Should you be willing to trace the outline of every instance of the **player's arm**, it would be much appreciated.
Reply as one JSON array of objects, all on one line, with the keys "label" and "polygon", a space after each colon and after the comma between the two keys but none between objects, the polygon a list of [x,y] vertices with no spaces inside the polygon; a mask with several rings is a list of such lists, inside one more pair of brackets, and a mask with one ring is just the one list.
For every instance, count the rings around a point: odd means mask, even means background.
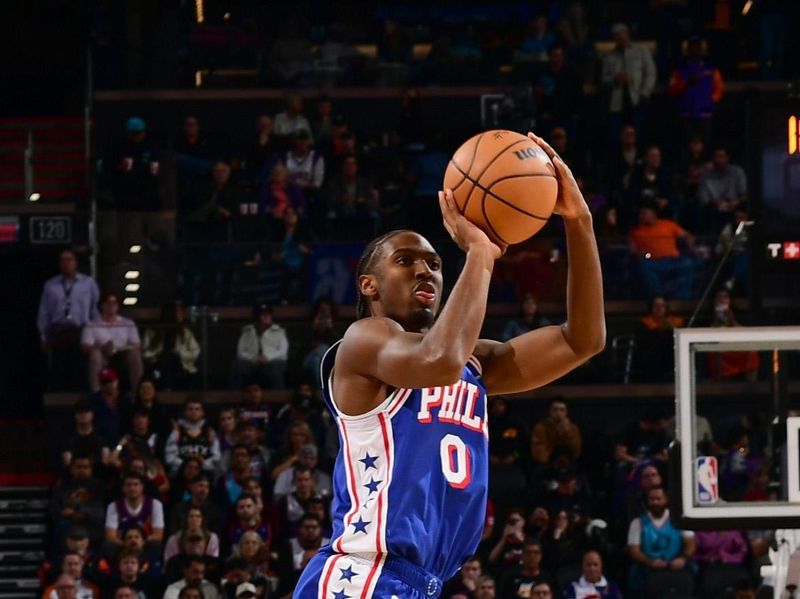
[{"label": "player's arm", "polygon": [[489,285],[494,262],[501,255],[501,249],[490,241],[484,233],[460,214],[455,206],[452,192],[440,193],[440,203],[445,227],[453,239],[466,254],[465,264],[447,302],[431,328],[424,334],[407,332],[397,323],[389,318],[375,317],[357,321],[347,330],[337,355],[337,363],[347,368],[347,374],[355,374],[393,387],[416,388],[446,385],[458,380],[467,361],[475,346],[485,315]]},{"label": "player's arm", "polygon": [[516,337],[504,343],[482,340],[477,344],[475,353],[482,365],[484,381],[490,394],[501,394],[525,391],[541,386],[567,373],[601,351],[605,344],[605,325],[602,278],[598,252],[593,230],[591,214],[570,170],[545,141],[529,134],[550,156],[556,169],[559,186],[555,212],[561,215],[565,223],[569,264],[567,286],[567,321],[561,326],[543,327]]}]

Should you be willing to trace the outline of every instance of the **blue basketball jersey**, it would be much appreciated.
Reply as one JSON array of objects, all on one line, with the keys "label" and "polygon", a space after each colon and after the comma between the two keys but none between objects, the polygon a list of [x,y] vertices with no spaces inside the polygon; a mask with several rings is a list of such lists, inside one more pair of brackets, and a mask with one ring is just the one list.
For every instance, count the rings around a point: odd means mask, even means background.
[{"label": "blue basketball jersey", "polygon": [[458,382],[450,386],[418,389],[396,389],[377,407],[364,415],[350,416],[340,413],[333,397],[333,370],[338,342],[326,353],[321,366],[324,398],[337,423],[340,437],[340,447],[333,473],[334,496],[332,506],[333,532],[330,549],[339,554],[388,555],[403,558],[444,580],[450,579],[477,548],[484,526],[488,481],[488,434],[486,390],[481,379],[480,363],[471,357]]}]

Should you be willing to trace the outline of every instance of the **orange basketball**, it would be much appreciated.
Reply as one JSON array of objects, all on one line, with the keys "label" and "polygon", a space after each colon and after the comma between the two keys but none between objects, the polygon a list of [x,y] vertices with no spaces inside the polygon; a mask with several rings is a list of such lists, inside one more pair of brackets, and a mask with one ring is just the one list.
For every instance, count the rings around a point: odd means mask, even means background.
[{"label": "orange basketball", "polygon": [[547,154],[533,141],[524,135],[508,130],[489,130],[472,137],[459,147],[449,163],[444,176],[444,188],[452,190],[458,208],[467,219],[481,228],[493,240],[508,244],[519,243],[529,238],[542,228],[552,213],[556,200],[558,187],[555,168]]}]

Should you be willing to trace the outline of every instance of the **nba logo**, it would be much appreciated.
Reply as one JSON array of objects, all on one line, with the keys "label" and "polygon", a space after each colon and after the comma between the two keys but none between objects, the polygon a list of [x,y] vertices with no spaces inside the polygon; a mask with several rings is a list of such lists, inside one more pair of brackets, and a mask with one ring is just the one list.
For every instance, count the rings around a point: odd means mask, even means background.
[{"label": "nba logo", "polygon": [[716,457],[699,457],[696,461],[696,495],[698,503],[707,505],[716,503],[719,498],[718,475],[718,466]]}]

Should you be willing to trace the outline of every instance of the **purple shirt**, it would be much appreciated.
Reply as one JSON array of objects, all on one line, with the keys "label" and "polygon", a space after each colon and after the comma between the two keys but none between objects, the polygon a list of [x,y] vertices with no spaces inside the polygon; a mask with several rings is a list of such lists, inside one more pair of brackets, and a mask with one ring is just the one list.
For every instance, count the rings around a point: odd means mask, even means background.
[{"label": "purple shirt", "polygon": [[37,326],[42,339],[46,338],[47,332],[53,325],[62,324],[71,324],[82,328],[86,323],[99,317],[98,308],[99,292],[97,284],[92,277],[78,273],[74,281],[70,282],[60,275],[54,277],[45,282],[40,302],[37,320]]}]

